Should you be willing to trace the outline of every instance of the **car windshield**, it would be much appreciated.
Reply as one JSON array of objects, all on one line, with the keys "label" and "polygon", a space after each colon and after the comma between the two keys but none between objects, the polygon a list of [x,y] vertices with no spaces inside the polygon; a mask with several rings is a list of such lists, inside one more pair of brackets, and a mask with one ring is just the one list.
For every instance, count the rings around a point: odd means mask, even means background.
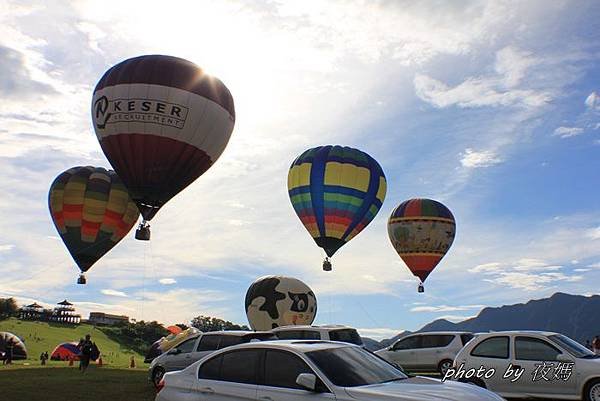
[{"label": "car windshield", "polygon": [[359,347],[350,346],[317,351],[311,351],[306,354],[311,361],[328,377],[331,382],[337,386],[344,387],[352,387],[368,385],[406,379],[406,375],[396,368],[383,360],[371,354],[367,351]]},{"label": "car windshield", "polygon": [[341,329],[335,330],[330,331],[329,336],[330,336],[330,340],[335,341],[339,341],[353,344],[358,345],[363,345],[362,339],[356,330],[352,329]]},{"label": "car windshield", "polygon": [[577,342],[568,337],[561,334],[554,335],[550,335],[548,338],[552,341],[566,350],[571,354],[577,358],[584,358],[589,359],[600,358],[600,356],[594,354],[593,352]]}]

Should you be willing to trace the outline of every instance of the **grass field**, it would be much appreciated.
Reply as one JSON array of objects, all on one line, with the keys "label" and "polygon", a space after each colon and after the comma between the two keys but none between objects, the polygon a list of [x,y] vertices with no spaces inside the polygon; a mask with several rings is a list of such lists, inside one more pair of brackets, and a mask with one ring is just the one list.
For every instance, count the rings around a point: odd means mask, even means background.
[{"label": "grass field", "polygon": [[5,367],[0,365],[0,400],[13,401],[147,401],[154,400],[155,390],[147,381],[145,371],[120,369],[101,368],[93,366],[83,375],[77,368],[54,367],[32,367],[28,368],[22,365],[17,365],[13,367]]},{"label": "grass field", "polygon": [[[12,318],[0,321],[0,332],[5,331],[11,332],[24,340],[28,353],[28,361],[14,361],[19,365],[25,364],[34,365],[39,365],[39,355],[46,351],[50,354],[59,343],[73,341],[77,342],[87,334],[91,334],[92,340],[99,346],[104,364],[116,368],[125,368],[129,366],[130,359],[133,355],[137,365],[143,369],[143,356],[130,349],[124,348],[117,342],[107,337],[103,332],[91,325],[83,324],[75,326],[55,323],[23,321]],[[67,366],[67,362],[56,362],[50,361],[50,366]]]}]

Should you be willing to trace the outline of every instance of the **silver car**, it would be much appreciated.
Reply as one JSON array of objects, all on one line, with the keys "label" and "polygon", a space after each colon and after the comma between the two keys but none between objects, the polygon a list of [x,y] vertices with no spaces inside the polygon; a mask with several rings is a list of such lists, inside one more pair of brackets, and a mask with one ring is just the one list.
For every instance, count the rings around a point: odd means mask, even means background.
[{"label": "silver car", "polygon": [[189,401],[193,400],[212,401],[416,401],[499,401],[503,399],[484,389],[472,385],[454,382],[443,383],[438,379],[419,377],[410,378],[388,363],[358,346],[340,342],[295,340],[282,340],[245,344],[218,351],[180,372],[167,373],[160,384],[156,401]]},{"label": "silver car", "polygon": [[[476,384],[510,398],[539,398],[557,400],[573,400],[600,401],[600,356],[596,355],[579,343],[561,334],[541,331],[508,331],[481,334],[463,348],[455,358],[452,379]],[[485,368],[478,372],[481,366]]]},{"label": "silver car", "polygon": [[277,339],[272,333],[268,332],[238,331],[215,331],[217,332],[200,333],[188,338],[175,346],[165,353],[155,358],[150,365],[149,370],[149,379],[156,387],[166,372],[174,371],[183,369],[213,352],[230,346],[255,341],[270,340]]},{"label": "silver car", "polygon": [[450,368],[457,353],[473,338],[473,334],[469,332],[424,332],[406,336],[398,340],[390,346],[375,352],[379,356],[392,363],[400,365],[406,370],[410,372],[439,372],[442,376]]}]

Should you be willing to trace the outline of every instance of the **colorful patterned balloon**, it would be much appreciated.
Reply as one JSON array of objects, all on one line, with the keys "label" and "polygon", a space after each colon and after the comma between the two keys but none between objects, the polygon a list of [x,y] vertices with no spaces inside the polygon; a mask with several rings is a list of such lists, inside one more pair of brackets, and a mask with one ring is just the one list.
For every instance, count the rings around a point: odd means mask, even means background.
[{"label": "colorful patterned balloon", "polygon": [[96,167],[73,167],[58,176],[51,185],[49,193],[49,208],[52,219],[57,230],[70,253],[82,272],[86,272],[93,264],[117,244],[132,228],[139,216],[139,212],[136,205],[131,199],[126,188],[114,171]]},{"label": "colorful patterned balloon", "polygon": [[219,80],[206,74],[196,65],[184,59],[161,55],[146,55],[125,60],[109,69],[100,80],[95,88],[92,103],[92,118],[97,137],[107,158],[128,189],[145,220],[150,221],[164,204],[194,181],[212,166],[225,149],[234,127],[235,115],[233,99],[227,87]]},{"label": "colorful patterned balloon", "polygon": [[381,208],[386,192],[386,179],[382,169],[375,159],[362,151],[348,147],[336,146],[322,146],[307,150],[293,162],[288,175],[288,191],[291,202],[297,215],[319,247],[323,248],[330,258],[336,251],[363,230],[373,219]]},{"label": "colorful patterned balloon", "polygon": [[418,291],[422,292],[422,284],[448,251],[454,240],[456,224],[454,217],[448,208],[441,203],[434,200],[417,198],[405,201],[395,208],[388,221],[388,232],[392,245],[414,275],[422,280]]}]

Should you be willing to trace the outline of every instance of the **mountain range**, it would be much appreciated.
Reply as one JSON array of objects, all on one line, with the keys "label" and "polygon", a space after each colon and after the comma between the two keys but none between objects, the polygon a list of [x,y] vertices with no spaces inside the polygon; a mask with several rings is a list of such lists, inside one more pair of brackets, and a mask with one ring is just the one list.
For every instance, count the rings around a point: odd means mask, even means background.
[{"label": "mountain range", "polygon": [[[558,292],[550,297],[511,305],[506,305],[499,307],[487,307],[481,310],[477,316],[460,322],[455,323],[444,319],[438,319],[424,326],[416,332],[455,331],[483,332],[513,330],[534,330],[549,331],[561,333],[583,344],[594,337],[600,335],[600,295],[587,296],[566,294]],[[373,350],[380,349],[413,332],[404,331],[389,339],[378,341],[368,338],[363,338],[366,348]]]}]

